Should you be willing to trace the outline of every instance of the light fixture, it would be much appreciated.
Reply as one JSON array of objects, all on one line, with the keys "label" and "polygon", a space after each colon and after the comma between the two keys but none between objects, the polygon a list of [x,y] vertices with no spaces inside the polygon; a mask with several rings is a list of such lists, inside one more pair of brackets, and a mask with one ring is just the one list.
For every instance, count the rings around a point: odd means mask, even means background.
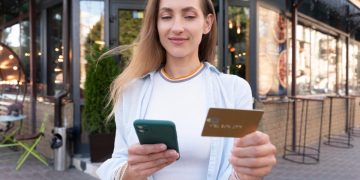
[{"label": "light fixture", "polygon": [[240,34],[241,32],[241,30],[239,26],[237,28],[237,34]]},{"label": "light fixture", "polygon": [[239,64],[235,66],[239,69],[241,69],[242,65],[240,64]]},{"label": "light fixture", "polygon": [[98,41],[95,41],[95,43],[101,45],[105,45],[105,42],[100,40],[96,40]]},{"label": "light fixture", "polygon": [[230,18],[228,22],[229,26],[228,24],[230,30],[231,29],[233,28],[233,24],[231,19]]},{"label": "light fixture", "polygon": [[61,64],[57,64],[54,70],[54,71],[58,73],[58,72],[62,72],[62,69],[60,65]]},{"label": "light fixture", "polygon": [[13,55],[9,55],[9,59],[13,59],[15,57]]},{"label": "light fixture", "polygon": [[43,54],[40,52],[38,52],[38,56],[41,56]]},{"label": "light fixture", "polygon": [[18,67],[17,66],[13,66],[13,70],[16,70],[14,71],[18,70]]},{"label": "light fixture", "polygon": [[55,52],[58,52],[59,50],[59,48],[55,48]]},{"label": "light fixture", "polygon": [[0,45],[0,51],[4,50],[3,49],[2,45],[1,47]]},{"label": "light fixture", "polygon": [[236,30],[237,34],[240,34],[241,33],[241,29],[239,28],[241,28],[240,15],[237,15],[236,18],[236,25],[237,29]]},{"label": "light fixture", "polygon": [[63,55],[59,55],[58,62],[63,62]]}]

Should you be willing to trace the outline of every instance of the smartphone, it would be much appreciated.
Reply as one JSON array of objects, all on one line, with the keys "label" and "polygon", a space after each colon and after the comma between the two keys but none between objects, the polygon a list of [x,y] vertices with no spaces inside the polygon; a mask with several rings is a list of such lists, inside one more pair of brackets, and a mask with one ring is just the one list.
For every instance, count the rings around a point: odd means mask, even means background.
[{"label": "smartphone", "polygon": [[136,119],[133,124],[137,134],[140,144],[156,144],[161,143],[166,144],[167,148],[176,150],[179,154],[179,148],[177,138],[176,128],[175,124],[171,121],[165,120],[156,120],[140,119]]}]

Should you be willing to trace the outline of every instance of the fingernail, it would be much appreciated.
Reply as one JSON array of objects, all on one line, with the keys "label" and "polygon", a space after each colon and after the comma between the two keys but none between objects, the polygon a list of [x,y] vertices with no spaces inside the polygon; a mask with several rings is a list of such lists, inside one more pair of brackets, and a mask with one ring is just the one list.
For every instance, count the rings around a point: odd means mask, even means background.
[{"label": "fingernail", "polygon": [[167,148],[165,144],[161,144],[160,147],[161,150],[166,150]]}]

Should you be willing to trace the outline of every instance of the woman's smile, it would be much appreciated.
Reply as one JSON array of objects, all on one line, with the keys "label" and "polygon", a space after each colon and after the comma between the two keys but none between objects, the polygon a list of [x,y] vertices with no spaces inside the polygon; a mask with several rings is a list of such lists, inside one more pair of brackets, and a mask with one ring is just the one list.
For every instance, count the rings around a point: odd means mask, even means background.
[{"label": "woman's smile", "polygon": [[167,39],[171,40],[169,41],[176,45],[181,45],[185,43],[189,38],[181,37],[170,37]]}]

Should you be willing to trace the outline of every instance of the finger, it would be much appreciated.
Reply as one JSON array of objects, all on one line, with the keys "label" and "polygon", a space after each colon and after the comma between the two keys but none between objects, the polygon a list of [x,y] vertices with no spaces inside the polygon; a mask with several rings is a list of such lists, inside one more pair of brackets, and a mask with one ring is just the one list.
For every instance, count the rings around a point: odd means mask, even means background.
[{"label": "finger", "polygon": [[128,149],[128,154],[144,155],[148,154],[161,152],[167,149],[166,145],[164,144],[145,144],[139,145],[141,144],[136,144],[132,146]]},{"label": "finger", "polygon": [[168,150],[164,151],[157,153],[142,155],[129,155],[128,159],[128,163],[131,164],[135,164],[145,162],[153,161],[158,159],[167,158],[178,158],[179,154],[174,150]]},{"label": "finger", "polygon": [[138,175],[142,176],[153,170],[160,169],[176,161],[176,158],[162,158],[156,160],[142,163],[134,164],[130,164],[129,162],[128,166],[129,170],[133,172],[138,174]]},{"label": "finger", "polygon": [[266,134],[259,131],[257,131],[252,133],[251,133],[241,138],[239,138],[235,139],[234,144],[234,146],[238,147],[242,147],[253,146],[265,144],[270,142],[269,136]]},{"label": "finger", "polygon": [[269,143],[257,146],[238,147],[234,147],[232,150],[232,155],[233,155],[239,158],[250,157],[261,157],[269,155],[274,155],[276,152],[276,148],[273,144]]},{"label": "finger", "polygon": [[276,164],[276,160],[275,156],[267,156],[255,158],[238,158],[234,156],[231,156],[229,160],[230,164],[232,164],[234,168],[235,167],[239,167],[256,168],[260,168],[268,166],[272,166]]},{"label": "finger", "polygon": [[151,168],[143,170],[142,173],[143,173],[145,177],[151,176],[151,175],[167,166],[174,162],[173,160],[172,162],[168,162],[164,164],[160,165],[156,167]]},{"label": "finger", "polygon": [[129,165],[133,167],[133,169],[137,170],[138,171],[143,171],[147,169],[154,168],[160,166],[169,162],[171,162],[175,161],[173,157],[172,159],[170,158],[162,158],[155,160],[146,162],[136,163],[138,164],[133,164],[129,163]]},{"label": "finger", "polygon": [[267,175],[271,172],[272,166],[265,166],[267,167],[255,168],[239,167],[234,167],[234,169],[238,174],[256,177],[262,177]]}]

